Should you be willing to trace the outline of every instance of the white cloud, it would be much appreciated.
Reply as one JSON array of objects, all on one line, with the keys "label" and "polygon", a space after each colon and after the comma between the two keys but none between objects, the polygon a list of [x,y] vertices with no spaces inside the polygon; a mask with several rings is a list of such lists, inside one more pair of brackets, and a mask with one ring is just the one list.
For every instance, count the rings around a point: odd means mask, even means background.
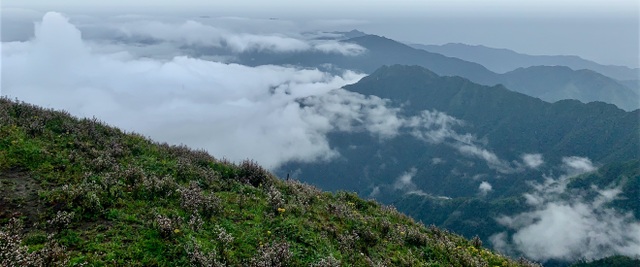
[{"label": "white cloud", "polygon": [[[135,40],[156,39],[163,42],[155,43],[123,45],[93,40],[89,42],[82,39],[83,34],[58,13],[48,13],[43,18],[32,41],[20,43],[3,43],[3,62],[6,70],[3,93],[12,95],[34,103],[67,109],[79,115],[95,115],[119,126],[138,131],[158,139],[188,144],[209,149],[214,153],[234,159],[251,156],[268,166],[276,165],[286,160],[310,160],[331,158],[336,155],[329,147],[324,134],[331,130],[354,131],[369,131],[384,139],[397,136],[403,128],[416,137],[430,143],[446,143],[464,155],[485,160],[490,167],[502,172],[512,172],[516,169],[485,148],[470,134],[460,134],[452,128],[464,123],[439,111],[425,111],[417,116],[405,118],[398,115],[399,109],[387,107],[388,101],[372,96],[364,96],[342,90],[331,90],[358,80],[361,76],[348,72],[341,77],[334,77],[318,71],[268,66],[253,68],[180,56],[180,51],[165,43],[227,46],[238,51],[256,50],[289,51],[315,49],[352,55],[363,52],[358,46],[332,41],[312,41],[271,34],[239,34],[196,21],[178,22],[155,21],[148,17],[130,16],[116,18],[113,31],[99,30],[102,26],[92,18],[81,19],[88,34],[97,38],[112,38],[117,31],[116,37]],[[229,141],[242,136],[257,142],[244,141],[235,149],[210,141],[216,139]],[[257,151],[278,151],[279,157],[247,154],[252,146],[261,147]],[[225,126],[225,132],[219,132],[203,138],[200,133]],[[313,152],[306,156],[292,150],[294,144]],[[100,97],[99,104],[75,97],[83,96],[89,99]],[[223,57],[209,56],[208,60],[228,61]],[[251,138],[253,132],[265,132],[263,136]],[[234,123],[227,122],[229,113],[234,113]],[[255,120],[256,117],[267,117],[274,121]],[[148,114],[154,114],[155,118],[147,118]],[[237,18],[242,23],[252,23]]]},{"label": "white cloud", "polygon": [[[65,109],[78,116],[93,116],[124,129],[139,132],[158,140],[184,144],[197,148],[205,148],[215,156],[238,160],[253,158],[267,167],[275,167],[288,160],[308,161],[330,159],[338,154],[329,147],[326,134],[331,131],[348,131],[357,130],[370,131],[381,136],[394,136],[398,119],[394,109],[386,108],[384,100],[348,92],[337,88],[358,81],[363,75],[347,72],[340,76],[334,76],[318,71],[272,66],[250,67],[233,64],[227,64],[180,56],[164,59],[138,58],[124,51],[96,49],[87,45],[78,29],[59,13],[47,13],[37,27],[35,39],[27,42],[2,43],[2,94],[47,107]],[[186,25],[185,32],[195,29],[189,38],[211,38],[197,36],[197,26]]]},{"label": "white cloud", "polygon": [[487,181],[483,181],[479,186],[480,194],[484,196],[488,194],[491,190],[492,192],[492,185],[488,182]]},{"label": "white cloud", "polygon": [[417,169],[414,167],[405,172],[399,176],[393,186],[394,189],[402,191],[406,194],[413,194],[423,196],[432,196],[417,188],[419,187],[412,181],[417,173]]},{"label": "white cloud", "polygon": [[571,157],[566,157],[562,159],[563,163],[563,168],[567,173],[567,175],[572,176],[577,175],[596,170],[596,169],[592,162],[588,158],[573,156]]},{"label": "white cloud", "polygon": [[314,45],[313,49],[326,53],[335,53],[350,56],[355,56],[366,52],[365,48],[359,45],[351,43],[344,43],[336,41],[324,41],[318,43]]},{"label": "white cloud", "polygon": [[482,147],[482,145],[475,136],[469,133],[463,134],[456,131],[453,127],[460,126],[464,126],[464,122],[446,114],[445,112],[433,111],[424,111],[418,116],[414,116],[406,120],[405,126],[409,128],[412,135],[417,138],[426,142],[434,144],[439,144],[443,143],[452,146],[460,153],[465,156],[480,159],[486,162],[489,167],[501,173],[511,173],[523,171],[517,164],[514,166],[508,162],[501,159],[494,153],[489,150]]},{"label": "white cloud", "polygon": [[407,127],[412,128],[412,135],[417,138],[427,142],[437,144],[442,143],[450,139],[458,140],[458,139],[467,141],[473,138],[469,135],[459,135],[453,128],[454,126],[463,125],[463,122],[445,113],[433,110],[435,111],[422,111],[419,116],[414,116],[408,119],[406,123]]},{"label": "white cloud", "polygon": [[[563,168],[567,174],[555,179],[548,177],[541,183],[532,183],[533,191],[524,195],[527,204],[531,206],[532,210],[512,216],[503,216],[496,219],[498,223],[511,229],[514,233],[510,235],[506,231],[492,236],[491,241],[496,249],[506,253],[522,253],[526,256],[535,260],[544,261],[552,259],[570,261],[581,259],[593,260],[613,255],[624,255],[632,257],[640,257],[640,222],[630,213],[624,213],[604,205],[616,199],[621,190],[616,187],[604,189],[600,189],[594,186],[581,192],[567,192],[567,185],[573,175],[595,170],[589,159],[577,157],[565,157],[563,161]],[[598,197],[590,199],[583,197],[588,189],[598,193]]]},{"label": "white cloud", "polygon": [[473,143],[459,143],[455,145],[459,152],[466,156],[478,158],[486,162],[490,168],[494,169],[499,172],[504,173],[511,173],[521,171],[515,167],[512,167],[509,163],[501,159],[494,153],[488,150],[481,147],[477,144]]},{"label": "white cloud", "polygon": [[541,154],[523,154],[521,157],[523,162],[527,167],[532,169],[536,169],[545,163]]},{"label": "white cloud", "polygon": [[[37,27],[35,39],[25,42],[2,43],[2,93],[44,106],[66,109],[79,116],[96,116],[108,122],[128,130],[134,130],[159,140],[205,148],[215,155],[236,160],[252,157],[268,167],[275,167],[288,160],[308,161],[330,159],[338,154],[330,148],[325,134],[332,131],[367,131],[382,139],[395,137],[406,130],[415,137],[433,144],[444,143],[454,148],[463,155],[484,160],[489,167],[504,173],[519,171],[519,167],[503,160],[486,148],[472,134],[460,134],[453,128],[465,125],[462,121],[438,111],[424,111],[418,115],[407,118],[399,115],[400,109],[388,107],[388,101],[374,96],[365,96],[339,89],[343,85],[356,82],[363,76],[349,71],[340,76],[333,76],[317,70],[307,70],[274,66],[251,67],[180,56],[180,51],[160,43],[137,47],[82,40],[83,34],[63,16],[57,13],[47,13]],[[335,41],[307,41],[291,37],[257,33],[243,34],[233,33],[198,21],[176,22],[153,21],[150,17],[127,16],[117,18],[116,29],[124,36],[144,36],[178,44],[196,44],[229,45],[242,52],[250,49],[282,51],[301,49],[337,50],[341,53],[352,54],[360,49],[347,44],[343,47],[336,46]],[[86,30],[99,28],[94,19],[84,18]],[[154,57],[139,57],[145,52]],[[114,34],[102,32],[106,38]],[[209,60],[225,60],[213,57]],[[575,160],[568,163],[577,164]]]},{"label": "white cloud", "polygon": [[416,190],[416,186],[415,185],[412,181],[413,178],[417,172],[417,168],[411,168],[411,169],[405,172],[397,178],[395,184],[394,183],[394,188],[399,190],[412,191]]},{"label": "white cloud", "polygon": [[83,27],[91,30],[91,36],[100,39],[105,39],[110,42],[115,38],[122,42],[166,42],[173,43],[177,49],[184,45],[195,46],[201,49],[216,48],[224,48],[233,53],[239,53],[255,51],[286,52],[315,51],[353,56],[363,53],[366,49],[356,44],[339,42],[334,40],[308,40],[304,35],[293,32],[292,28],[285,23],[280,23],[276,25],[279,29],[286,28],[284,32],[262,31],[255,31],[266,25],[272,25],[279,21],[246,19],[240,18],[225,18],[190,20],[183,22],[151,20],[147,18],[132,17],[119,22],[115,22],[111,25],[106,25],[94,22]]},{"label": "white cloud", "polygon": [[[329,147],[326,134],[332,131],[350,131],[369,132],[382,139],[395,137],[405,129],[416,137],[431,143],[447,143],[465,155],[486,160],[490,167],[505,171],[509,166],[489,151],[480,147],[473,135],[457,133],[453,128],[464,123],[439,111],[425,111],[417,116],[406,118],[399,115],[400,109],[387,107],[388,101],[374,96],[366,96],[336,88],[358,81],[363,75],[347,72],[340,76],[334,76],[315,70],[307,70],[273,66],[250,67],[234,64],[227,64],[182,56],[141,58],[117,46],[85,41],[82,33],[63,16],[57,13],[47,13],[37,26],[34,40],[26,42],[3,43],[2,51],[3,73],[2,93],[44,106],[65,109],[79,116],[95,116],[124,129],[136,131],[162,141],[181,143],[208,150],[216,156],[239,160],[250,157],[271,168],[289,160],[306,161],[330,159],[338,154]],[[118,24],[126,35],[147,34],[152,37],[183,43],[222,43],[229,39],[228,34],[211,26],[192,21],[177,25],[153,21],[129,23],[130,17],[119,18],[128,23]],[[261,49],[297,49],[284,45],[289,39],[254,39],[259,35],[247,35],[236,42],[239,50],[247,49],[254,44]],[[156,47],[165,53],[172,49]]]},{"label": "white cloud", "polygon": [[404,125],[404,120],[397,115],[399,109],[386,107],[388,101],[375,96],[366,96],[344,90],[337,90],[331,94],[327,94],[312,97],[302,100],[302,103],[310,114],[322,114],[322,119],[335,125],[340,131],[368,131],[378,135],[380,138],[390,138],[399,134],[400,127]]}]

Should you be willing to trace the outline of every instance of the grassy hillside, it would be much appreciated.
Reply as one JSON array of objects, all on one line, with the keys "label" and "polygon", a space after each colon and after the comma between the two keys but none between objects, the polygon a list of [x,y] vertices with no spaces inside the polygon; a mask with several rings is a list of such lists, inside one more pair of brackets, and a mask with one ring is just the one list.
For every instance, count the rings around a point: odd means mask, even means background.
[{"label": "grassy hillside", "polygon": [[94,119],[76,119],[63,112],[48,110],[0,98],[0,266],[77,266],[85,263],[89,266],[406,266],[529,266],[534,265],[523,260],[517,262],[503,257],[483,248],[479,239],[471,241],[437,228],[424,226],[390,208],[359,198],[356,194],[344,192],[333,194],[293,181],[280,181],[250,160],[237,164],[216,159],[202,151],[193,151],[186,147],[155,143],[139,135],[126,133],[103,124]]}]

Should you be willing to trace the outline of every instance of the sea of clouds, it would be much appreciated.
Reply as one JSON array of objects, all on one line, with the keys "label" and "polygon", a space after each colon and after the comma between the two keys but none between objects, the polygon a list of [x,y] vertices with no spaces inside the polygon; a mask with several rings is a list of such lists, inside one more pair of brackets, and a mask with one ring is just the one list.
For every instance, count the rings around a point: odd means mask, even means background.
[{"label": "sea of clouds", "polygon": [[[162,19],[147,16],[125,15],[106,20],[82,16],[70,18],[62,13],[48,12],[41,16],[25,39],[2,42],[0,95],[50,108],[64,109],[77,116],[97,118],[125,130],[138,132],[159,141],[205,149],[216,157],[239,161],[250,157],[271,170],[289,161],[311,162],[332,160],[340,156],[327,140],[327,134],[336,131],[369,133],[382,141],[403,134],[434,144],[447,144],[463,156],[480,160],[499,173],[515,173],[547,165],[541,154],[523,154],[518,161],[503,160],[471,133],[460,132],[464,122],[439,111],[425,111],[414,117],[402,117],[400,107],[392,107],[388,100],[347,91],[341,88],[362,78],[365,74],[348,71],[332,74],[316,69],[272,65],[250,66],[230,63],[234,54],[254,51],[274,53],[309,51],[355,57],[367,51],[362,47],[328,38],[329,33],[299,34],[291,33],[296,27],[285,21],[259,21],[240,18]],[[548,177],[543,184],[532,184],[533,191],[524,196],[532,210],[525,213],[497,218],[497,222],[511,230],[494,235],[491,240],[495,247],[505,252],[523,254],[536,260],[560,259],[564,260],[593,259],[615,254],[640,256],[640,225],[633,216],[609,208],[605,205],[620,194],[615,188],[597,189],[601,197],[595,200],[579,198],[562,198],[569,177],[596,169],[587,158],[566,157],[562,164],[565,174],[559,177]],[[387,186],[413,194],[423,193],[412,181],[420,165],[398,175],[395,184]],[[185,54],[184,46],[226,51],[222,57],[199,58]],[[488,181],[479,181],[479,195],[487,195],[494,189]],[[282,29],[284,33],[267,31],[267,24]],[[21,16],[33,18],[34,12],[21,11]],[[9,24],[8,29],[21,30]]]},{"label": "sea of clouds", "polygon": [[[2,42],[2,95],[50,108],[64,109],[77,116],[97,118],[115,126],[144,134],[158,140],[205,149],[214,155],[236,161],[251,158],[271,169],[289,161],[307,162],[332,159],[339,155],[330,147],[326,135],[333,131],[366,131],[383,139],[394,137],[403,129],[415,137],[431,143],[447,142],[465,155],[485,160],[489,166],[503,172],[513,171],[513,167],[479,144],[473,135],[457,133],[451,126],[463,123],[440,111],[425,111],[419,116],[405,118],[399,115],[400,108],[389,107],[387,100],[346,91],[340,87],[359,81],[365,74],[347,71],[334,75],[315,69],[305,69],[292,66],[263,65],[254,67],[188,56],[181,53],[181,44],[225,49],[235,53],[254,51],[278,53],[304,50],[355,56],[366,49],[330,38],[305,38],[301,35],[261,34],[259,30],[238,32],[196,21],[154,20],[150,17],[129,15],[117,17],[101,23],[90,17],[75,18],[82,27],[74,25],[64,13],[48,12],[35,24],[33,36],[25,41]],[[236,18],[241,22],[234,25],[250,23]]]}]

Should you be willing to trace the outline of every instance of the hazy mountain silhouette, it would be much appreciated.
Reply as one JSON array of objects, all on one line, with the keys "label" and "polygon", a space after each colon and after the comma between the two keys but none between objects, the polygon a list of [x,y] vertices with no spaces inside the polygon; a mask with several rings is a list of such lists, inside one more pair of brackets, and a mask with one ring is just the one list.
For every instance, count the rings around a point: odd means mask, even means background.
[{"label": "hazy mountain silhouette", "polygon": [[491,70],[498,73],[503,73],[517,69],[535,66],[566,66],[574,70],[589,69],[618,80],[629,80],[638,79],[640,69],[623,66],[607,65],[600,64],[577,56],[561,55],[531,55],[519,53],[512,50],[506,49],[493,48],[480,45],[470,45],[458,43],[449,43],[442,45],[433,45],[411,44],[412,47],[461,59],[481,64]]},{"label": "hazy mountain silhouette", "polygon": [[269,64],[282,65],[294,65],[303,67],[318,68],[329,71],[352,70],[371,73],[381,66],[397,64],[422,66],[439,75],[450,76],[460,76],[480,84],[486,85],[507,84],[509,89],[517,91],[552,102],[564,99],[576,99],[583,102],[600,101],[614,104],[623,109],[632,110],[640,107],[640,98],[637,93],[612,79],[595,72],[585,71],[575,71],[567,68],[553,67],[540,67],[521,69],[505,74],[499,74],[491,71],[480,64],[419,49],[414,48],[396,41],[387,38],[374,35],[366,35],[342,41],[357,44],[367,49],[364,53],[357,55],[328,54],[316,51],[281,53],[254,51],[241,54],[237,57],[240,63],[253,66]]}]

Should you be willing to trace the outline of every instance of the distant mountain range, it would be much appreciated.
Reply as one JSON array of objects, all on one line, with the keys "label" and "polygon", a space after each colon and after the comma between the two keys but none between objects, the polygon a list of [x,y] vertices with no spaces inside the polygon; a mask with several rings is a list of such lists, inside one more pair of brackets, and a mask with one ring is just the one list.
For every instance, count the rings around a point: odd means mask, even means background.
[{"label": "distant mountain range", "polygon": [[450,43],[442,45],[433,45],[411,44],[412,47],[447,56],[454,57],[480,64],[497,73],[505,73],[520,68],[525,68],[535,66],[565,66],[575,70],[586,69],[592,70],[617,80],[638,80],[640,73],[640,69],[636,68],[630,68],[625,66],[603,65],[577,56],[557,55],[529,55],[516,52],[512,50],[506,49],[493,48],[480,45],[470,45],[458,43]]},{"label": "distant mountain range", "polygon": [[[295,52],[287,53],[272,53],[257,51],[248,52],[237,55],[237,62],[253,66],[269,64],[280,65],[293,65],[313,68],[324,67],[327,71],[354,70],[370,73],[384,65],[400,64],[405,65],[416,65],[424,67],[439,75],[448,76],[461,76],[479,84],[488,85],[504,84],[511,90],[521,92],[551,102],[567,99],[576,99],[583,102],[601,101],[614,104],[625,110],[633,110],[640,107],[640,97],[636,91],[611,78],[593,71],[579,70],[573,70],[565,67],[549,66],[539,66],[518,69],[504,74],[495,73],[480,64],[415,48],[390,39],[374,35],[364,35],[341,41],[361,45],[367,51],[358,55],[329,54],[316,51]],[[624,84],[633,84],[633,81],[628,81]]]},{"label": "distant mountain range", "polygon": [[[513,92],[500,85],[491,87],[483,86],[459,77],[446,77],[440,76],[422,67],[394,65],[382,67],[356,84],[344,87],[348,90],[389,99],[397,103],[411,103],[403,107],[414,112],[435,109],[472,124],[474,129],[473,133],[489,139],[495,145],[499,152],[516,156],[524,151],[552,152],[554,154],[568,155],[573,154],[587,156],[594,160],[610,162],[638,158],[639,154],[638,128],[640,111],[626,112],[612,105],[599,102],[584,104],[574,100],[565,100],[550,104],[520,93]],[[603,135],[603,131],[613,136]],[[624,151],[614,151],[621,147]],[[509,149],[500,150],[501,146]],[[588,142],[589,148],[585,147]]]},{"label": "distant mountain range", "polygon": [[[603,168],[601,172],[576,180],[568,187],[589,190],[591,185],[607,186],[624,180],[623,196],[611,205],[636,214],[637,188],[640,178],[637,162],[618,164],[640,159],[640,110],[627,112],[604,102],[581,103],[575,100],[565,100],[551,103],[506,89],[503,85],[491,86],[480,85],[460,77],[441,76],[420,66],[383,66],[355,84],[346,86],[346,90],[387,99],[407,117],[418,116],[426,110],[434,114],[439,111],[463,122],[447,131],[437,128],[433,134],[454,131],[459,135],[450,142],[429,142],[416,137],[412,130],[407,130],[392,138],[382,140],[365,132],[330,134],[330,144],[342,157],[330,162],[288,163],[276,171],[282,175],[292,172],[305,181],[330,190],[354,190],[363,195],[396,205],[400,210],[427,224],[436,224],[467,236],[479,233],[482,240],[488,240],[489,236],[506,228],[496,224],[495,218],[502,214],[512,214],[529,209],[521,195],[531,190],[531,182],[542,182],[550,175],[565,171],[557,166],[568,156],[586,157]],[[523,155],[540,155],[539,166],[527,166]],[[482,193],[482,182],[490,185],[488,192]]]},{"label": "distant mountain range", "polygon": [[621,83],[594,71],[586,69],[574,70],[564,66],[532,66],[534,67],[520,68],[501,75],[501,81],[507,88],[548,101],[556,101],[564,99],[576,99],[584,102],[601,101],[615,104],[619,107],[626,110],[632,110],[637,108],[640,104],[640,98],[637,92]]},{"label": "distant mountain range", "polygon": [[[640,142],[638,138],[640,111],[626,112],[610,104],[595,102],[584,104],[574,100],[564,100],[551,104],[523,94],[511,91],[502,86],[490,87],[476,84],[464,78],[440,76],[422,67],[394,65],[382,67],[357,83],[344,88],[350,91],[390,99],[395,106],[401,107],[406,116],[414,116],[425,110],[433,110],[443,112],[464,122],[458,131],[472,134],[485,143],[485,149],[490,150],[507,163],[519,160],[523,153],[540,153],[550,162],[559,161],[562,157],[575,155],[587,157],[601,164],[640,158]],[[539,179],[541,174],[535,170],[527,170],[520,173],[496,172],[482,158],[461,156],[460,152],[445,144],[429,144],[408,135],[381,141],[366,133],[336,133],[331,136],[331,145],[337,148],[345,159],[337,162],[304,164],[293,163],[283,166],[282,170],[301,170],[304,178],[325,188],[335,190],[342,188],[370,194],[377,183],[390,183],[392,179],[415,166],[430,166],[416,171],[418,187],[435,195],[454,196],[466,196],[476,194],[478,181],[463,177],[467,175],[486,174],[490,176],[509,177],[514,176],[514,181],[508,185],[495,185],[503,188],[494,191],[508,195],[522,192],[525,179]],[[346,181],[333,181],[325,177],[354,177]],[[442,159],[439,163],[433,164],[433,159]]]}]

